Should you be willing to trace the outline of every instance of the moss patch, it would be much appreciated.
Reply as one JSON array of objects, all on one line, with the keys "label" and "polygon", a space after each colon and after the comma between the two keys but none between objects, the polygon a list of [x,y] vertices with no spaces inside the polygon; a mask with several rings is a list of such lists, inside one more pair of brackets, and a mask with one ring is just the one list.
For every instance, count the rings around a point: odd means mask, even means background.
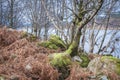
[{"label": "moss patch", "polygon": [[58,47],[54,44],[52,44],[52,43],[48,41],[45,41],[41,43],[37,43],[38,46],[41,46],[52,49],[58,49],[60,47]]},{"label": "moss patch", "polygon": [[[117,67],[115,67],[115,71],[119,76],[120,74],[120,59],[110,56],[103,56],[101,59],[101,61],[105,62],[109,64],[109,63],[112,64],[113,64]],[[113,65],[111,65],[111,66],[112,66]]]},{"label": "moss patch", "polygon": [[68,54],[62,53],[56,53],[49,55],[49,59],[51,64],[52,65],[56,67],[63,67],[68,65],[72,63],[71,58]]},{"label": "moss patch", "polygon": [[66,50],[66,46],[64,42],[59,36],[55,35],[51,35],[49,41],[57,46],[59,46],[61,48],[65,48]]},{"label": "moss patch", "polygon": [[77,55],[77,51],[74,50],[77,50],[73,48],[76,47],[77,43],[76,45],[76,42],[73,42],[70,46],[66,51],[66,53],[70,54],[72,57],[76,55]]},{"label": "moss patch", "polygon": [[90,61],[90,60],[87,55],[83,54],[81,54],[80,57],[82,59],[82,63],[79,64],[83,67],[87,67]]},{"label": "moss patch", "polygon": [[61,48],[62,49],[66,49],[66,46],[64,42],[59,36],[55,35],[51,35],[49,40],[47,41],[42,42],[37,44],[39,46],[41,46],[52,49],[56,49]]}]

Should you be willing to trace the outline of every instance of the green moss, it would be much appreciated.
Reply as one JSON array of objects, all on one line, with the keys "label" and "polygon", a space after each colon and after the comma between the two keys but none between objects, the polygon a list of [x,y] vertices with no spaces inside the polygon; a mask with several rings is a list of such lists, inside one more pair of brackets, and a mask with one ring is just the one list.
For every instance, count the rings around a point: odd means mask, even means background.
[{"label": "green moss", "polygon": [[107,60],[115,62],[119,62],[120,64],[120,59],[116,58],[112,56],[102,56],[101,60],[103,60],[101,61]]},{"label": "green moss", "polygon": [[79,64],[83,67],[87,67],[90,61],[90,60],[87,55],[83,54],[81,54],[80,57],[82,59],[82,63]]},{"label": "green moss", "polygon": [[63,67],[68,65],[72,63],[71,58],[70,56],[64,53],[55,53],[51,55],[49,55],[49,59],[51,64],[52,65],[56,67]]},{"label": "green moss", "polygon": [[49,44],[48,48],[53,49],[58,49],[58,47],[54,44],[50,45]]},{"label": "green moss", "polygon": [[67,48],[64,42],[59,36],[55,35],[51,35],[49,41],[57,46],[61,48],[65,48],[66,49]]},{"label": "green moss", "polygon": [[59,36],[55,35],[51,35],[49,40],[41,43],[36,44],[39,46],[41,46],[52,49],[65,48],[66,50],[66,46],[64,42]]},{"label": "green moss", "polygon": [[73,56],[77,55],[77,51],[74,51],[77,49],[74,49],[76,46],[77,45],[76,42],[73,42],[70,46],[66,51],[66,53],[70,54],[69,55]]},{"label": "green moss", "polygon": [[[101,61],[105,62],[106,60],[106,62],[110,63],[114,63],[116,66],[115,71],[119,76],[120,74],[120,59],[116,58],[112,56],[103,56],[101,59]],[[108,62],[108,61],[109,61],[110,62]]]},{"label": "green moss", "polygon": [[31,40],[29,41],[34,41],[38,38],[36,36],[32,34],[33,35],[30,35],[29,39]]},{"label": "green moss", "polygon": [[24,31],[21,33],[21,37],[24,38],[28,37],[28,33]]},{"label": "green moss", "polygon": [[37,45],[40,46],[47,47],[52,44],[48,41],[43,41],[45,42],[38,42]]},{"label": "green moss", "polygon": [[60,47],[58,47],[54,44],[50,43],[52,42],[46,41],[45,42],[39,43],[36,44],[39,46],[41,46],[52,49],[58,49]]},{"label": "green moss", "polygon": [[116,71],[119,76],[120,74],[120,62],[119,62],[115,65],[117,65]]}]

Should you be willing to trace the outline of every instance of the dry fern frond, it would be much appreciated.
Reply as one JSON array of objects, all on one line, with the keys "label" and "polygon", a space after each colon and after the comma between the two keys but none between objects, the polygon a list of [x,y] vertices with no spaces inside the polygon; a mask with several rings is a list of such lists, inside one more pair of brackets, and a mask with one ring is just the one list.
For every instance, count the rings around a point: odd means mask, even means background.
[{"label": "dry fern frond", "polygon": [[84,68],[80,67],[80,65],[75,63],[75,64],[72,65],[70,70],[70,74],[68,78],[65,80],[90,80],[88,78],[91,74],[91,72],[89,72]]}]

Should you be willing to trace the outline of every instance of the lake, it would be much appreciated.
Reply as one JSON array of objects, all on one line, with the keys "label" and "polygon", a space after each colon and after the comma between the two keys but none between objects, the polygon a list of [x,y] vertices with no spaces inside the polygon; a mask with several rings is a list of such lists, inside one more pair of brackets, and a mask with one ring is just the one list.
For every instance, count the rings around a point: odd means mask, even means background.
[{"label": "lake", "polygon": [[[104,42],[102,48],[106,46],[106,44],[107,46],[109,42],[110,43],[108,48],[104,51],[103,51],[99,54],[106,54],[110,53],[114,56],[120,58],[120,30],[113,30],[109,29],[111,30],[107,30]],[[101,29],[103,30],[100,30],[95,29],[94,32],[94,34],[96,38],[94,38],[96,45],[94,45],[94,48],[93,53],[97,53],[100,45],[103,38],[103,36],[105,32],[105,30]],[[85,52],[89,53],[90,47],[90,33],[94,30],[88,29],[87,29],[85,33],[85,43],[84,48]],[[48,34],[49,32],[48,36],[51,34],[55,34],[55,30],[52,28],[48,30]],[[42,29],[41,34],[41,38],[45,37],[44,36],[43,32],[44,34],[44,29]],[[26,31],[27,29],[25,28],[20,28],[22,29],[18,29],[21,30]],[[29,33],[31,33],[31,29],[29,27],[28,30]],[[66,29],[64,33],[66,34],[67,37],[66,31]],[[98,32],[99,31],[99,34]],[[64,40],[64,37],[63,38]],[[81,40],[80,41],[81,43]]]}]

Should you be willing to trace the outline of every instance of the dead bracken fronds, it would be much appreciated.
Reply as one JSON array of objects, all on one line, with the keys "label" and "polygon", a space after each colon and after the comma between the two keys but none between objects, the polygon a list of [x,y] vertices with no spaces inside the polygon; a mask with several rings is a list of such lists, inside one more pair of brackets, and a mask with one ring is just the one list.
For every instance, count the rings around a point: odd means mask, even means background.
[{"label": "dead bracken fronds", "polygon": [[113,71],[112,71],[105,69],[102,71],[104,75],[105,75],[111,80],[120,80],[120,76],[116,75],[118,74]]},{"label": "dead bracken fronds", "polygon": [[65,80],[90,80],[88,78],[91,74],[91,72],[89,72],[85,69],[87,68],[84,68],[80,67],[80,65],[76,63],[75,63],[71,66],[70,70],[70,74],[68,78]]},{"label": "dead bracken fronds", "polygon": [[56,52],[58,52],[61,50],[55,50],[47,49],[43,47],[39,47],[35,44],[37,44],[37,42],[31,42],[27,39],[25,38],[21,38],[21,32],[18,32],[18,31],[6,28],[1,28],[0,31],[0,78],[4,78],[6,80],[57,80],[59,78],[59,74],[57,70],[52,67],[49,63],[47,57],[48,54]]},{"label": "dead bracken fronds", "polygon": [[1,45],[0,46],[6,46],[14,42],[20,38],[20,33],[22,33],[12,29],[7,29],[6,27],[2,28],[0,30],[0,43]]}]

